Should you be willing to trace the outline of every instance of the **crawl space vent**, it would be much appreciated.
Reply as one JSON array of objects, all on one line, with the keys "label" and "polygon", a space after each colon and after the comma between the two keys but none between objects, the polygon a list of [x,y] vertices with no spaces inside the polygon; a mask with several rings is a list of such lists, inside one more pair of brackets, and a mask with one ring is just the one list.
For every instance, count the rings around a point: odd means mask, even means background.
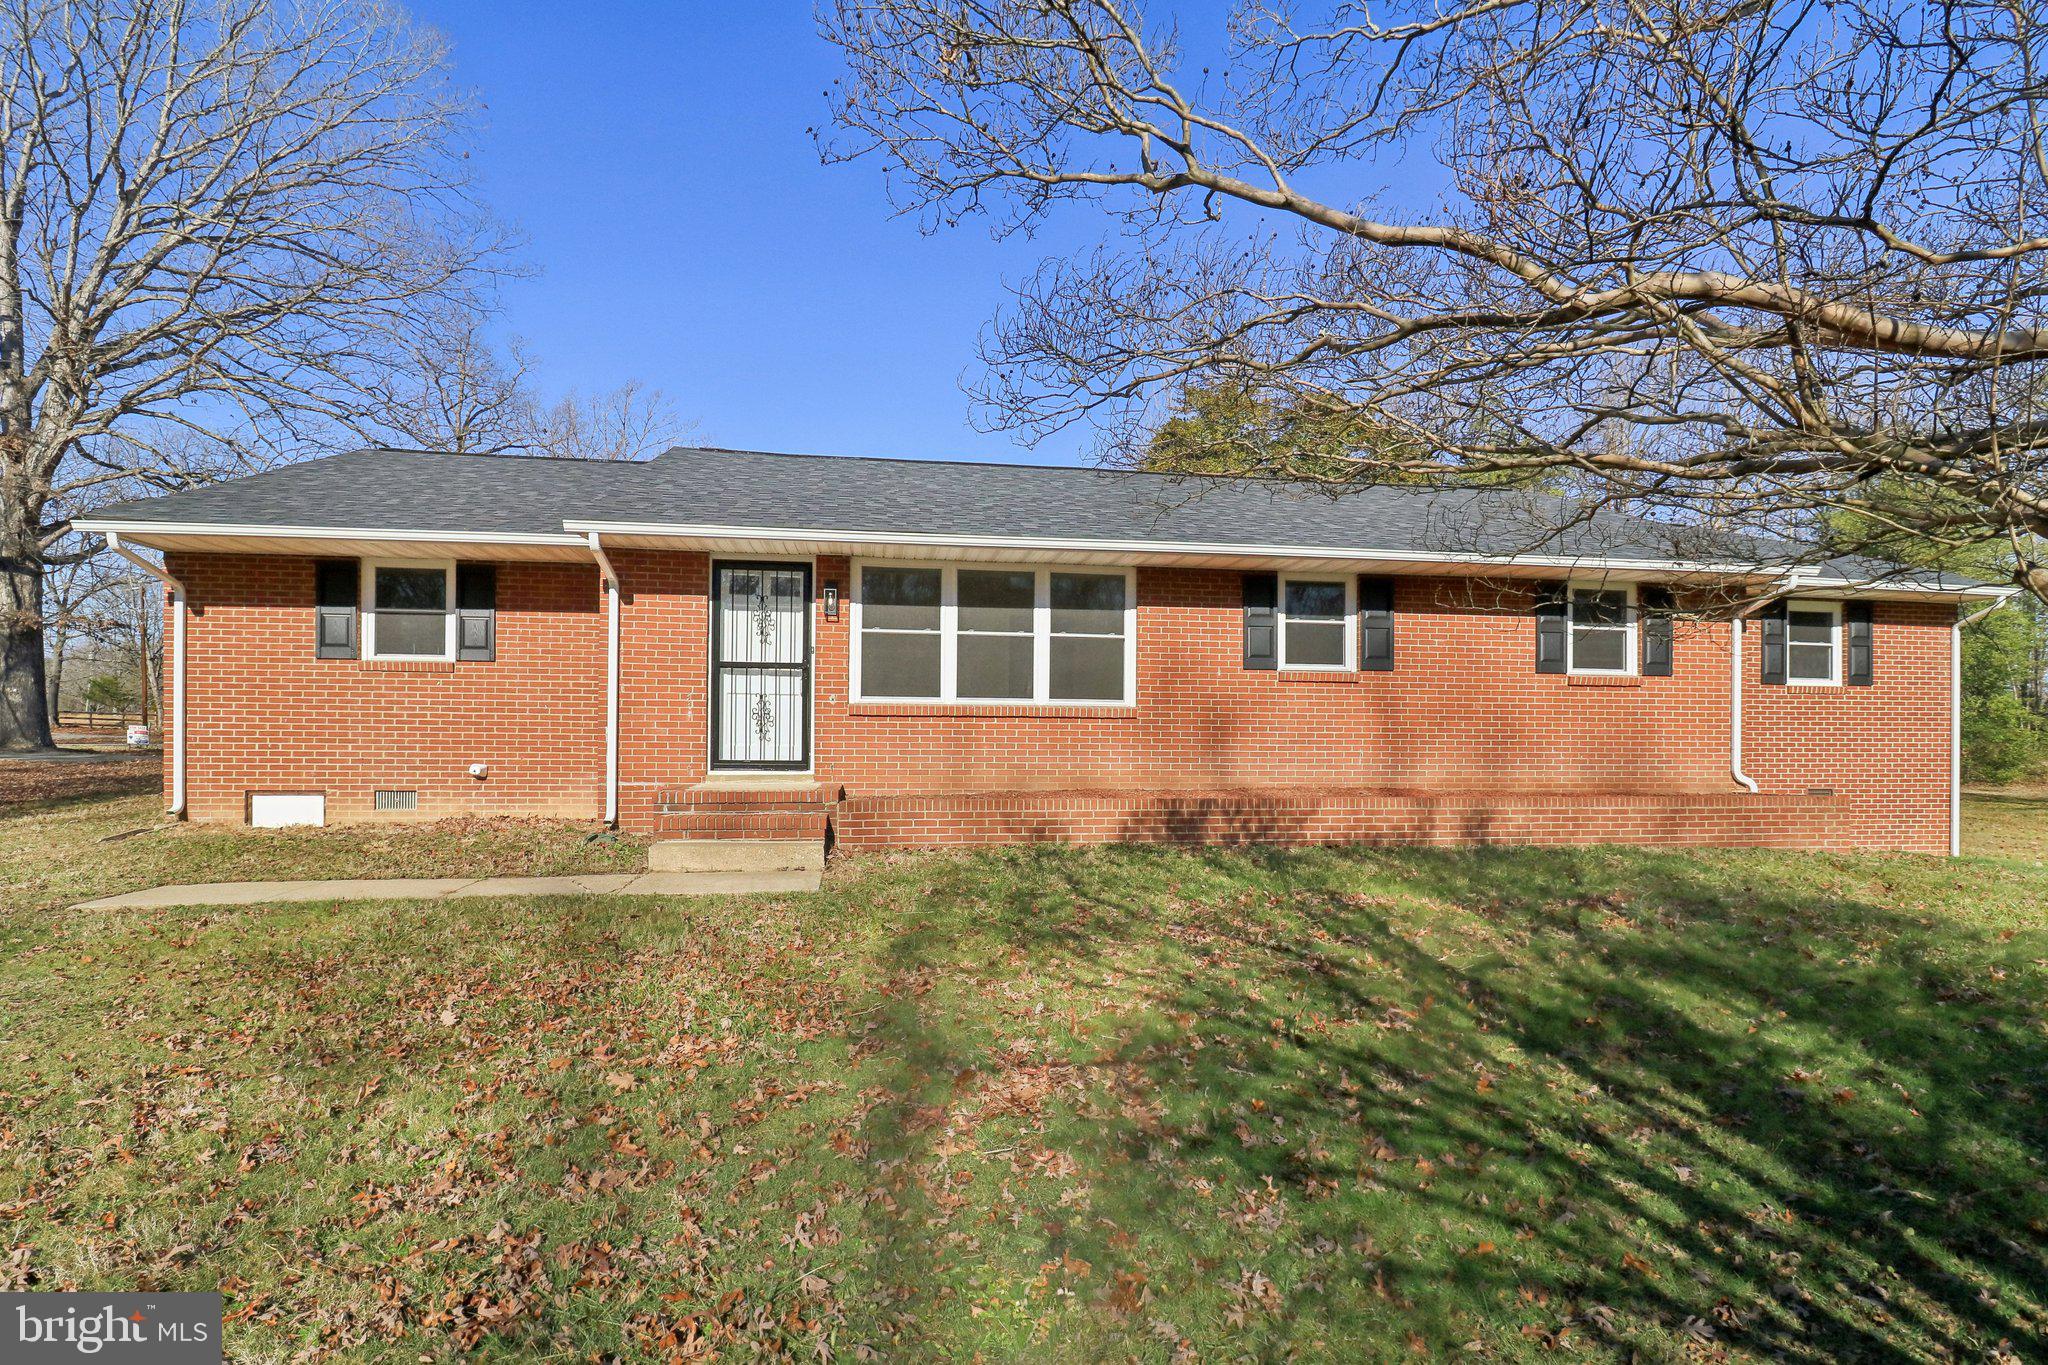
[{"label": "crawl space vent", "polygon": [[384,812],[412,811],[418,808],[418,793],[414,790],[377,790],[374,795],[373,807],[375,811]]}]

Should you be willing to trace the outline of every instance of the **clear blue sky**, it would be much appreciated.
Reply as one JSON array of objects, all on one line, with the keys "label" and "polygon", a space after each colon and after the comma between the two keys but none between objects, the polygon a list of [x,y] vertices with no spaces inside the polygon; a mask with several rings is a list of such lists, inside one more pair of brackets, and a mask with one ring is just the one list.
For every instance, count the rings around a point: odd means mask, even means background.
[{"label": "clear blue sky", "polygon": [[1086,433],[1064,433],[1028,451],[1006,435],[974,432],[959,378],[972,365],[976,334],[1001,303],[1003,280],[1021,278],[1044,253],[1093,243],[1101,225],[1083,219],[1071,232],[997,244],[979,224],[922,236],[914,221],[891,216],[879,163],[822,166],[806,129],[822,120],[838,55],[815,35],[809,0],[773,0],[759,5],[628,3],[593,5],[414,0],[413,11],[451,39],[457,79],[487,103],[479,170],[490,202],[529,236],[528,258],[541,274],[508,290],[506,324],[539,355],[544,389],[605,389],[635,377],[671,393],[707,445],[917,457],[1084,462]]}]

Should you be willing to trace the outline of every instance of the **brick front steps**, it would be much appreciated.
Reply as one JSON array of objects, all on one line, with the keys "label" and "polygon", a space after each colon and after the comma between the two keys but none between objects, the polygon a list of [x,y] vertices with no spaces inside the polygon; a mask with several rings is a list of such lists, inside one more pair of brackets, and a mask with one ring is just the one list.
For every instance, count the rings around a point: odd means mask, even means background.
[{"label": "brick front steps", "polygon": [[1396,844],[1618,844],[1840,848],[1860,846],[1859,827],[1872,818],[1852,802],[1828,795],[1673,792],[1657,793],[1429,793],[1342,789],[1235,789],[1210,791],[1030,792],[852,795],[838,802],[831,817],[835,845],[848,848],[931,847],[1050,841],[1078,843],[1301,844],[1364,842]]},{"label": "brick front steps", "polygon": [[824,840],[831,806],[841,797],[841,788],[817,783],[768,780],[754,786],[723,779],[687,787],[660,789],[656,794],[656,834],[695,840],[728,839],[760,840],[765,839]]},{"label": "brick front steps", "polygon": [[693,786],[661,790],[656,793],[656,833],[661,836],[649,849],[649,869],[658,872],[740,873],[802,872],[812,874],[822,871],[831,810],[842,794],[839,788],[800,780],[723,778]]}]

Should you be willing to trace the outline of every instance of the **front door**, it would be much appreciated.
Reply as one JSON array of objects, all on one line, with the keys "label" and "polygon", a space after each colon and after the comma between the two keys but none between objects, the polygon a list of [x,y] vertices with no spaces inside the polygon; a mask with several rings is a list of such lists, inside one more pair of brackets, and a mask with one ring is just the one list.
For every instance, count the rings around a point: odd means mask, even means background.
[{"label": "front door", "polygon": [[810,694],[810,567],[802,564],[724,563],[714,567],[711,732],[713,768],[802,770],[809,766]]}]

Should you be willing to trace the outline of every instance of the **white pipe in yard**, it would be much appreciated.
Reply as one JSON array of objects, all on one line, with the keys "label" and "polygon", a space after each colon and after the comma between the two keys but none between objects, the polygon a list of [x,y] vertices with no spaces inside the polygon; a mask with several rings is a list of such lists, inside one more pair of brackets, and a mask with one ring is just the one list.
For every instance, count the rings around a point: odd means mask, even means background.
[{"label": "white pipe in yard", "polygon": [[618,772],[621,662],[619,581],[614,567],[602,546],[599,532],[588,532],[589,546],[598,564],[607,594],[607,694],[605,824],[615,827],[618,822],[619,786]]},{"label": "white pipe in yard", "polygon": [[120,541],[119,533],[104,532],[108,549],[169,587],[172,604],[172,696],[171,763],[172,793],[166,813],[182,818],[186,814],[187,794],[187,702],[186,698],[187,656],[186,632],[187,596],[184,584],[163,567],[144,558]]}]

